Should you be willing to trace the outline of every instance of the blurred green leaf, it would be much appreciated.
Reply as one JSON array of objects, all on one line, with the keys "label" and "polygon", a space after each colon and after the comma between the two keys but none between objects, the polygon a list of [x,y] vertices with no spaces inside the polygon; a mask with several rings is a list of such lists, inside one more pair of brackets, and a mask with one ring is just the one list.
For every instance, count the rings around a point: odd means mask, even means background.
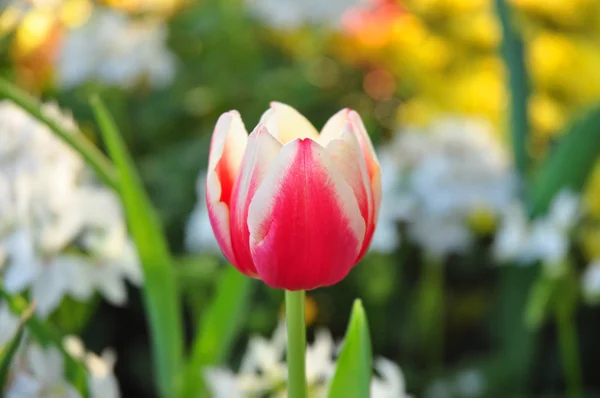
[{"label": "blurred green leaf", "polygon": [[372,355],[369,329],[366,314],[361,302],[358,298],[354,303],[349,324],[339,358],[338,357],[335,373],[329,391],[329,398],[360,398],[369,397],[370,385],[372,374]]},{"label": "blurred green leaf", "polygon": [[513,153],[516,167],[523,177],[525,173],[528,165],[526,146],[527,133],[529,129],[529,124],[527,116],[527,107],[529,92],[529,87],[524,57],[524,50],[523,43],[511,19],[511,10],[507,5],[505,0],[496,0],[496,7],[503,31],[502,53],[508,72],[508,87],[510,94],[510,110]]},{"label": "blurred green leaf", "polygon": [[553,198],[561,190],[567,187],[578,192],[582,189],[600,153],[600,104],[596,104],[581,116],[572,121],[561,135],[562,139],[558,143],[556,148],[546,160],[532,182],[530,212],[532,216],[543,214],[548,208]]},{"label": "blurred green leaf", "polygon": [[144,297],[152,333],[154,356],[154,364],[159,390],[162,397],[173,397],[176,378],[181,369],[183,350],[183,338],[181,312],[173,260],[169,252],[168,246],[151,204],[115,124],[99,97],[93,97],[91,101],[92,107],[108,150],[120,174],[119,190],[125,209],[129,226],[137,247],[144,273]]},{"label": "blurred green leaf", "polygon": [[541,275],[535,282],[530,292],[525,313],[525,323],[527,327],[534,330],[538,329],[548,314],[551,310],[550,305],[553,293],[557,285],[557,279],[547,275]]},{"label": "blurred green leaf", "polygon": [[7,379],[11,364],[21,342],[25,329],[26,324],[33,314],[35,306],[30,306],[21,316],[21,320],[16,331],[14,336],[11,340],[0,353],[0,391],[4,391],[5,384]]},{"label": "blurred green leaf", "polygon": [[247,313],[248,304],[253,280],[240,272],[232,266],[228,266],[221,274],[213,301],[207,309],[199,322],[192,352],[181,396],[190,397],[201,396],[204,390],[202,368],[208,365],[218,365],[226,359]]}]

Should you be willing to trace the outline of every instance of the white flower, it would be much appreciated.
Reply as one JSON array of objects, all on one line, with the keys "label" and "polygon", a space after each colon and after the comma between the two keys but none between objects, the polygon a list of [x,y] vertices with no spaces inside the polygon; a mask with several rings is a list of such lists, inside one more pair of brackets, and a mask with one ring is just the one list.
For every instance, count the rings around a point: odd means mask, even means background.
[{"label": "white flower", "polygon": [[405,392],[405,380],[400,368],[397,364],[384,358],[379,358],[375,360],[374,366],[379,375],[380,376],[374,376],[371,384],[370,395],[371,398],[408,398],[412,397]]},{"label": "white flower", "polygon": [[547,214],[534,220],[529,223],[523,206],[515,203],[505,212],[494,242],[494,252],[497,258],[503,261],[516,261],[522,263],[532,263],[538,261],[542,262],[550,272],[557,273],[561,272],[559,266],[567,256],[570,246],[570,239],[569,234],[579,219],[580,215],[580,201],[578,196],[566,189],[560,192],[553,200]]},{"label": "white flower", "polygon": [[582,292],[585,301],[591,304],[596,304],[600,303],[600,260],[596,260],[589,264],[581,276]]},{"label": "white flower", "polygon": [[[398,133],[394,142],[381,150],[383,174],[382,189],[385,194],[379,222],[386,226],[379,234],[392,232],[391,225],[400,222],[406,223],[411,239],[421,245],[431,256],[442,257],[451,253],[462,252],[470,247],[473,237],[468,221],[470,215],[481,209],[497,216],[510,204],[515,190],[515,183],[510,160],[500,144],[493,136],[489,126],[474,120],[446,118],[435,121],[426,129],[407,129]],[[376,233],[374,249],[378,249],[377,242],[382,240]],[[392,244],[387,242],[388,251]]]},{"label": "white flower", "polygon": [[[120,203],[115,193],[98,185],[90,176],[81,156],[65,144],[44,125],[13,104],[5,101],[0,103],[0,164],[0,270],[3,274],[5,287],[10,293],[19,293],[28,290],[31,298],[37,305],[37,312],[45,317],[58,307],[65,294],[84,302],[97,291],[117,306],[126,301],[125,278],[138,285],[143,281],[136,252],[127,235],[126,226]],[[78,134],[76,125],[72,118],[63,115],[57,107],[45,105],[43,111],[73,134]]]},{"label": "white flower", "polygon": [[117,380],[114,374],[114,367],[116,360],[115,354],[110,350],[106,350],[99,356],[91,352],[86,352],[82,342],[76,336],[66,336],[63,340],[63,345],[68,353],[84,363],[88,372],[88,387],[92,398],[119,398],[121,395]]},{"label": "white flower", "polygon": [[347,10],[359,4],[360,0],[331,0],[327,1],[313,0],[296,1],[290,0],[246,0],[251,10],[256,16],[269,25],[275,28],[282,29],[294,29],[304,25],[317,24],[325,24],[335,28],[339,27],[341,23],[341,16]]},{"label": "white flower", "polygon": [[82,26],[69,32],[59,55],[57,68],[59,81],[62,87],[67,88],[79,85],[90,80],[97,80],[106,84],[129,88],[145,80],[153,87],[161,87],[171,83],[175,73],[175,58],[166,46],[167,32],[165,26],[157,21],[147,20],[133,20],[123,14],[96,6],[93,16]]},{"label": "white flower", "polygon": [[77,390],[65,380],[64,359],[60,351],[54,347],[44,349],[35,343],[30,343],[26,348],[24,354],[18,359],[15,370],[7,389],[5,397],[10,398],[78,398],[81,396]]},{"label": "white flower", "polygon": [[[261,337],[252,337],[242,361],[238,375],[228,369],[216,368],[209,368],[204,371],[204,377],[213,398],[242,398],[259,397],[286,398],[287,367],[284,359],[285,355],[286,341],[285,326],[282,321],[276,329],[270,341]],[[329,331],[323,329],[316,332],[314,344],[308,344],[306,350],[306,377],[308,390],[312,398],[326,398],[331,380],[335,371],[335,358],[338,348]],[[410,398],[405,393],[404,378],[398,366],[385,359],[377,359],[374,364],[380,376],[373,378],[370,395],[374,398]]]},{"label": "white flower", "polygon": [[13,339],[17,330],[20,321],[18,317],[12,313],[6,304],[0,304],[0,352],[7,343]]}]

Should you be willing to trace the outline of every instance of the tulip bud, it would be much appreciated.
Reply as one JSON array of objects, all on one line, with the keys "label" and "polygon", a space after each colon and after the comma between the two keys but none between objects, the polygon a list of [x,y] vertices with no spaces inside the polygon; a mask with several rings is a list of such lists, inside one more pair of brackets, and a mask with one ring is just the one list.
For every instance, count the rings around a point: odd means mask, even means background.
[{"label": "tulip bud", "polygon": [[211,143],[207,181],[206,198],[211,224],[217,240],[226,258],[244,274],[261,279],[270,286],[290,290],[303,290],[332,285],[342,280],[366,252],[374,232],[381,196],[380,169],[373,147],[360,117],[355,111],[343,109],[330,119],[319,134],[309,121],[290,106],[273,102],[253,132],[249,136],[237,111],[231,111],[221,116],[216,125]]}]

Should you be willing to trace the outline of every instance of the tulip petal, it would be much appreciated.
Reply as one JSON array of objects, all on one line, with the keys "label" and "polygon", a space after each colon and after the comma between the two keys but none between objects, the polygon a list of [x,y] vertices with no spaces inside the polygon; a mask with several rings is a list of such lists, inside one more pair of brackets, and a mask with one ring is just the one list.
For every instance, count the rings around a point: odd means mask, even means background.
[{"label": "tulip petal", "polygon": [[272,136],[263,124],[259,124],[249,137],[241,168],[234,185],[231,204],[231,217],[232,245],[237,262],[236,267],[246,275],[253,276],[257,275],[249,248],[250,236],[247,220],[248,216],[248,208],[251,200],[266,175],[269,166],[280,151],[282,146],[277,139]]},{"label": "tulip petal", "polygon": [[363,156],[366,162],[373,192],[375,211],[375,221],[378,217],[381,198],[381,177],[380,166],[373,146],[360,115],[356,111],[352,110],[347,114],[362,150]]},{"label": "tulip petal", "polygon": [[206,190],[206,200],[209,217],[216,239],[226,258],[235,265],[236,263],[232,248],[229,215],[229,208],[234,182],[241,162],[248,138],[247,132],[239,115],[236,111],[231,111],[222,115],[217,122],[212,138],[209,156],[209,165],[207,173]]},{"label": "tulip petal", "polygon": [[290,290],[311,289],[336,283],[345,277],[354,264],[361,249],[365,231],[365,224],[352,189],[345,180],[324,148],[311,139],[297,139],[285,145],[270,166],[267,174],[250,203],[248,217],[248,225],[250,233],[250,248],[253,260],[261,279],[270,286]]},{"label": "tulip petal", "polygon": [[373,193],[365,159],[363,157],[361,148],[356,136],[352,131],[352,126],[348,120],[338,138],[330,141],[326,148],[327,152],[330,154],[338,169],[352,189],[356,198],[363,218],[366,226],[366,231],[362,249],[358,257],[360,260],[366,251],[373,235],[375,224],[375,213]]},{"label": "tulip petal", "polygon": [[277,102],[271,102],[271,108],[265,112],[261,118],[261,122],[265,124],[269,131],[283,144],[285,144],[294,139],[299,138],[310,138],[316,140],[318,139],[318,132],[308,119],[291,106]]},{"label": "tulip petal", "polygon": [[350,109],[344,108],[336,113],[329,119],[321,130],[318,141],[325,148],[331,141],[340,137],[342,133],[349,118]]}]

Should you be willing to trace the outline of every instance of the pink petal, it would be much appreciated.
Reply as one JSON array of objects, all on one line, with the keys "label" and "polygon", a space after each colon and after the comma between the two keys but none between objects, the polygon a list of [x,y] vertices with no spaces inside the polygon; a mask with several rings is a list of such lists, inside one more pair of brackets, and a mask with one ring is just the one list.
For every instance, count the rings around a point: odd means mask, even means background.
[{"label": "pink petal", "polygon": [[381,183],[380,166],[373,146],[360,115],[356,111],[351,110],[348,116],[353,127],[353,130],[357,138],[362,150],[363,156],[366,161],[367,168],[371,182],[373,193],[375,212],[375,220],[377,220],[378,216],[381,199]]},{"label": "pink petal", "polygon": [[349,121],[347,121],[339,138],[331,140],[327,146],[326,149],[333,159],[338,169],[342,174],[345,180],[352,188],[366,226],[366,233],[362,248],[359,254],[358,259],[362,258],[370,243],[375,227],[375,211],[373,193],[365,159],[363,157],[360,145]]},{"label": "pink petal", "polygon": [[241,162],[248,138],[247,132],[239,115],[236,111],[231,111],[222,115],[217,122],[213,134],[209,156],[209,165],[207,173],[206,190],[206,201],[210,221],[217,241],[227,259],[234,264],[236,263],[232,248],[229,217],[229,208],[234,182]]},{"label": "pink petal", "polygon": [[248,223],[250,234],[250,250],[259,276],[270,286],[289,290],[310,289],[334,284],[344,278],[355,263],[362,246],[365,230],[365,224],[352,189],[345,180],[324,148],[311,139],[297,139],[285,145],[270,166],[267,174],[251,201],[249,208]]},{"label": "pink petal", "polygon": [[283,144],[285,144],[294,139],[299,138],[310,138],[316,140],[318,139],[318,132],[308,119],[291,106],[277,102],[271,102],[271,106],[269,110],[264,113],[260,121],[265,124],[269,131]]},{"label": "pink petal", "polygon": [[231,204],[231,216],[232,246],[237,262],[236,266],[242,272],[251,276],[257,276],[256,268],[253,263],[249,245],[250,237],[247,221],[249,204],[256,191],[263,180],[268,168],[283,146],[271,135],[263,124],[259,124],[255,130],[250,135],[240,171],[234,185]]}]

